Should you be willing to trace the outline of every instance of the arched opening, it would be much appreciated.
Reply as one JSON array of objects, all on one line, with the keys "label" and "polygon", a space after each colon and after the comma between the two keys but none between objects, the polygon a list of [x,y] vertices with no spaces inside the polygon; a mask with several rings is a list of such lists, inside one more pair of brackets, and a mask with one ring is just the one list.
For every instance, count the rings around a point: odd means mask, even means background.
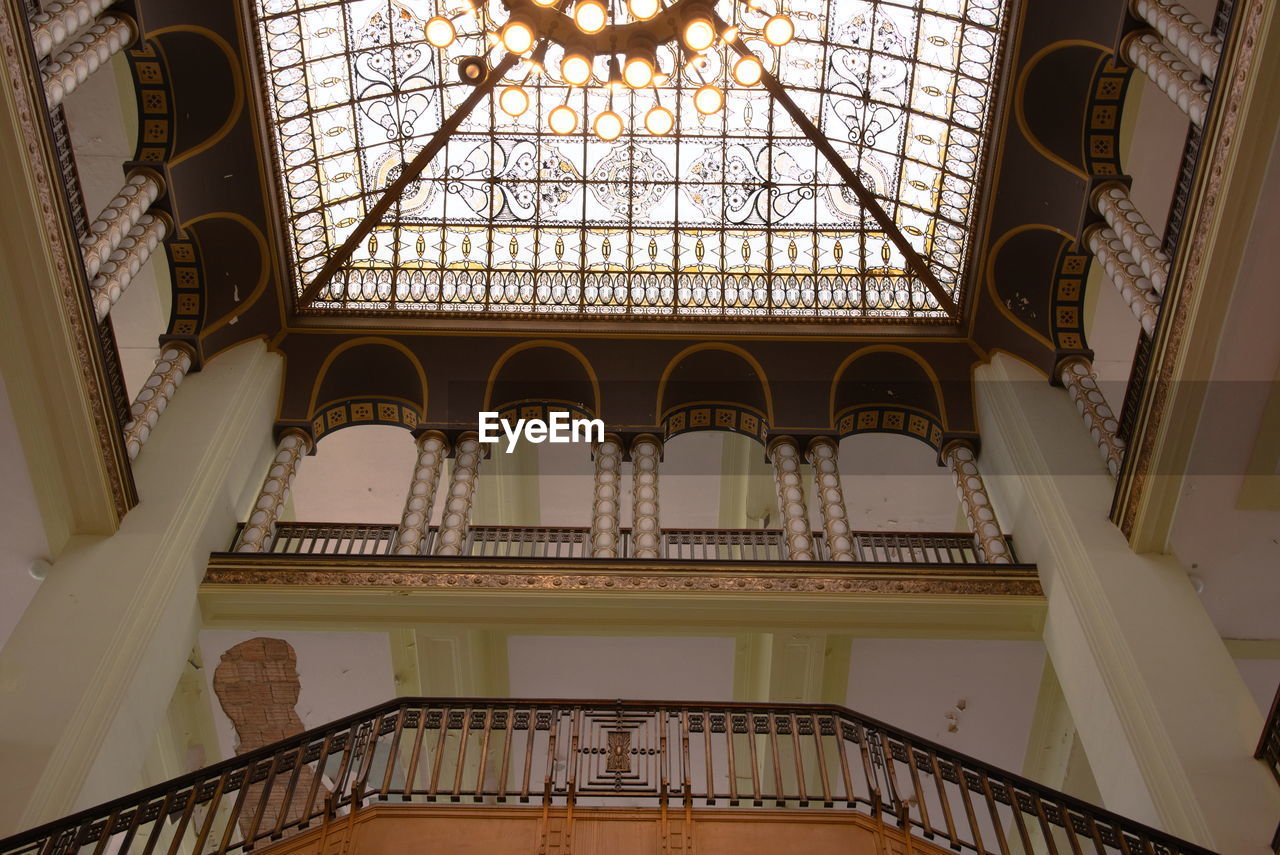
[{"label": "arched opening", "polygon": [[[405,429],[389,425],[352,425],[326,434],[317,442],[314,454],[303,459],[294,480],[292,492],[283,517],[284,521],[326,523],[398,524],[415,467],[417,451],[413,436]],[[447,480],[442,478],[438,490],[433,523],[438,522]]]}]

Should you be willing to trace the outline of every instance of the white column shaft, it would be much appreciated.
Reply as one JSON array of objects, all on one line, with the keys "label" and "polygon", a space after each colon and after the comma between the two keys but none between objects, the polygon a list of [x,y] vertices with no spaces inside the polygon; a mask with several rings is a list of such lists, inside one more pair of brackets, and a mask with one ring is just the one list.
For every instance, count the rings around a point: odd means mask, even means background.
[{"label": "white column shaft", "polygon": [[1119,425],[1118,420],[1102,394],[1090,361],[1083,357],[1076,357],[1064,361],[1060,367],[1060,379],[1067,390],[1100,452],[1108,470],[1114,476],[1118,476],[1125,452],[1125,442],[1117,436]]},{"label": "white column shaft", "polygon": [[597,558],[619,558],[620,475],[622,447],[618,438],[611,435],[605,437],[595,448],[595,466],[591,540],[591,556]]},{"label": "white column shaft", "polygon": [[100,271],[90,284],[95,313],[99,322],[110,312],[111,308],[120,298],[136,274],[149,259],[155,248],[163,242],[169,231],[169,219],[164,215],[144,214],[121,242],[119,246],[102,266]]},{"label": "white column shaft", "polygon": [[1125,249],[1118,235],[1111,228],[1095,228],[1088,232],[1087,242],[1097,261],[1102,264],[1109,277],[1147,334],[1153,335],[1161,301],[1152,284],[1143,274],[1140,266]]},{"label": "white column shaft", "polygon": [[1164,42],[1155,32],[1143,32],[1126,41],[1124,50],[1126,60],[1139,69],[1153,82],[1198,126],[1202,126],[1208,111],[1209,89],[1200,79],[1200,74],[1186,65]]},{"label": "white column shaft", "polygon": [[814,469],[815,488],[823,520],[825,540],[828,556],[833,561],[855,561],[854,546],[848,522],[838,464],[838,446],[835,440],[823,437],[811,442],[807,456]]},{"label": "white column shaft", "polygon": [[134,38],[133,23],[126,17],[108,13],[47,60],[42,69],[42,74],[47,104],[50,109],[57,106],[95,71],[109,61],[111,57],[125,48]]},{"label": "white column shaft", "polygon": [[773,468],[784,536],[789,560],[815,560],[814,550],[800,469],[801,457],[795,440],[790,437],[781,437],[770,442],[768,453]]},{"label": "white column shaft", "polygon": [[1222,40],[1194,15],[1182,5],[1161,0],[1135,0],[1133,7],[1135,12],[1152,26],[1171,45],[1211,80],[1215,77],[1221,54]]},{"label": "white column shaft", "polygon": [[235,551],[242,552],[263,552],[270,551],[276,523],[280,513],[286,503],[297,468],[302,457],[309,451],[310,445],[308,440],[299,432],[289,432],[279,440],[277,451],[249,518],[242,531]]},{"label": "white column shaft", "polygon": [[183,346],[170,345],[166,347],[159,358],[153,371],[132,403],[129,420],[124,427],[124,442],[130,459],[135,459],[152,432],[160,416],[164,412],[177,388],[182,382],[192,364],[192,355],[189,349]]},{"label": "white column shaft", "polygon": [[658,476],[661,447],[658,438],[646,435],[640,437],[634,442],[631,452],[633,472],[633,513],[631,541],[631,555],[636,558],[655,559],[662,557],[662,539],[659,520],[659,491]]},{"label": "white column shaft", "polygon": [[80,30],[88,25],[111,4],[113,0],[56,0],[45,5],[42,10],[30,17],[32,36],[38,60],[43,59],[64,46]]},{"label": "white column shaft", "polygon": [[1132,202],[1127,189],[1119,184],[1109,184],[1096,194],[1094,202],[1097,209],[1105,218],[1109,226],[1118,236],[1131,257],[1137,262],[1157,293],[1163,295],[1167,280],[1169,259],[1161,247],[1161,241]]},{"label": "white column shaft", "polygon": [[435,553],[441,555],[461,555],[466,538],[482,453],[477,435],[465,434],[459,439],[442,521],[438,533]]},{"label": "white column shaft", "polygon": [[944,449],[944,459],[951,471],[957,488],[957,495],[961,503],[969,526],[974,536],[979,559],[984,563],[1011,563],[1009,549],[977,465],[973,449],[958,441]]},{"label": "white column shaft", "polygon": [[401,555],[424,555],[437,488],[447,450],[447,442],[443,434],[430,430],[417,438],[418,455],[413,476],[402,514],[395,552]]},{"label": "white column shaft", "polygon": [[148,170],[136,170],[129,175],[123,188],[106,206],[90,226],[90,234],[80,242],[87,276],[91,281],[124,238],[162,193],[164,189],[158,174]]}]

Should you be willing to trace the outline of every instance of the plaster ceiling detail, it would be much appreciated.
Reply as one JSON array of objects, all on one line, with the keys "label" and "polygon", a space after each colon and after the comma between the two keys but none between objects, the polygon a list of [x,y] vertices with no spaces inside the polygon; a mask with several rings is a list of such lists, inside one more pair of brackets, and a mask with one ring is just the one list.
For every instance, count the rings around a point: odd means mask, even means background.
[{"label": "plaster ceiling detail", "polygon": [[[567,101],[588,117],[607,108],[607,87],[568,88],[559,76],[559,47],[551,45],[541,73],[521,62],[506,77],[530,90],[533,107],[520,118],[509,118],[487,99],[466,118],[418,180],[413,181],[308,308],[333,311],[579,316],[945,321],[949,317],[888,236],[781,106],[762,87],[741,88],[728,73],[729,46],[710,50],[708,67],[677,72],[659,87],[613,94],[613,107],[632,129],[612,144],[597,140],[584,121],[576,133],[559,137],[546,130],[545,114]],[[963,304],[963,279],[1005,22],[1004,0],[790,0],[797,38],[783,48],[770,48],[759,32],[772,9],[721,0],[715,10],[732,24],[883,206],[953,300]],[[487,53],[486,37],[508,17],[499,0],[482,3],[450,47],[436,50],[422,39],[426,19],[464,8],[455,0],[255,0],[254,24],[290,250],[294,295],[300,295],[392,183],[471,92],[454,68],[463,57]],[[676,114],[676,130],[666,138],[647,135],[639,119],[658,99]],[[691,94],[704,79],[726,90],[726,109],[708,117],[694,110]],[[671,45],[660,48],[659,64],[669,72],[678,67]],[[595,75],[608,78],[604,58],[597,58]]]}]

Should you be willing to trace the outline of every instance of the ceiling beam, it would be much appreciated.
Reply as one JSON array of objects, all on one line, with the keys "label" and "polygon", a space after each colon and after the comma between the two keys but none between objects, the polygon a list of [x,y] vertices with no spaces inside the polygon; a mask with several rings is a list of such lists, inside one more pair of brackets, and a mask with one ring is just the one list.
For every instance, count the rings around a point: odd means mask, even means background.
[{"label": "ceiling beam", "polygon": [[[761,82],[776,102],[782,106],[805,135],[830,163],[866,210],[870,211],[885,233],[903,255],[909,268],[922,281],[953,320],[959,320],[959,307],[933,273],[927,262],[914,248],[895,222],[861,181],[857,174],[845,161],[826,137],[790,96],[786,89],[771,73],[762,61],[763,72]],[[756,56],[738,37],[729,43],[740,56]],[[727,22],[717,16],[717,25],[721,32],[728,28]]]},{"label": "ceiling beam", "polygon": [[315,301],[325,287],[349,260],[357,247],[380,222],[385,215],[400,198],[408,185],[418,179],[426,167],[447,143],[460,125],[481,101],[490,94],[497,84],[519,60],[519,56],[508,53],[473,90],[432,136],[427,144],[402,172],[400,176],[388,186],[378,201],[368,212],[342,246],[337,249],[314,279],[306,285],[299,300],[299,305],[304,306]]}]

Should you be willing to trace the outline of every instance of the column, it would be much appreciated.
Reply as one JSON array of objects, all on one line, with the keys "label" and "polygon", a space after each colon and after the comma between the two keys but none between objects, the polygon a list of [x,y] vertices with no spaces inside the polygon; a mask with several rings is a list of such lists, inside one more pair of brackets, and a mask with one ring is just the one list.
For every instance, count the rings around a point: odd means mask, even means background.
[{"label": "column", "polygon": [[1155,31],[1141,31],[1129,34],[1121,43],[1121,53],[1128,62],[1138,68],[1170,98],[1198,126],[1202,125],[1207,113],[1210,88],[1200,80],[1200,74],[1186,65],[1161,39]]},{"label": "column", "polygon": [[482,452],[477,433],[469,432],[461,435],[456,446],[456,454],[443,516],[437,539],[435,553],[439,555],[459,555],[463,553]]},{"label": "column", "polygon": [[1219,62],[1223,41],[1182,5],[1161,0],[1134,0],[1132,7],[1135,13],[1150,24],[1170,45],[1193,63],[1206,78],[1214,79]]},{"label": "column", "polygon": [[32,39],[36,50],[36,59],[40,61],[66,44],[76,32],[88,25],[111,4],[111,0],[56,0],[46,4],[42,10],[32,14],[30,18]]},{"label": "column", "polygon": [[166,213],[157,211],[141,215],[138,222],[121,241],[118,247],[102,265],[99,274],[89,283],[97,321],[101,322],[120,298],[136,274],[149,259],[152,253],[172,230],[172,222]]},{"label": "column", "polygon": [[166,345],[149,377],[131,405],[130,418],[124,428],[124,440],[129,459],[135,459],[150,435],[160,416],[168,405],[176,389],[182,382],[192,364],[194,353],[190,345],[175,342]]},{"label": "column", "polygon": [[594,447],[594,461],[595,467],[591,538],[591,556],[597,558],[619,558],[620,471],[622,446],[620,438],[613,434],[608,434]]},{"label": "column", "polygon": [[1125,249],[1118,235],[1110,228],[1094,225],[1085,230],[1084,240],[1106,272],[1147,334],[1153,335],[1160,305],[1160,298],[1150,280],[1144,276],[1139,265]]},{"label": "column", "polygon": [[984,563],[1010,563],[1009,549],[977,465],[973,447],[964,441],[954,441],[943,449],[942,456],[952,473],[956,484],[958,498],[961,502],[970,529],[974,534],[979,560]]},{"label": "column", "polygon": [[633,441],[631,451],[633,474],[633,511],[631,543],[631,555],[636,558],[655,559],[662,557],[662,542],[659,521],[659,494],[658,475],[661,450],[661,441],[654,435],[642,434]]},{"label": "column", "polygon": [[834,561],[853,561],[855,557],[852,536],[849,528],[838,466],[838,441],[830,437],[817,437],[809,443],[806,455],[814,470],[815,488],[822,516],[828,559]]},{"label": "column", "polygon": [[766,454],[773,467],[783,530],[789,560],[814,560],[813,541],[810,533],[808,515],[800,470],[801,459],[796,441],[792,437],[782,436],[771,440],[766,449]]},{"label": "column", "polygon": [[159,173],[149,169],[135,169],[130,172],[122,189],[107,205],[90,226],[90,234],[80,242],[87,276],[91,279],[96,276],[103,264],[144,214],[164,191],[163,178]]},{"label": "column", "polygon": [[1125,187],[1117,182],[1109,182],[1097,188],[1092,199],[1094,206],[1105,218],[1109,227],[1117,234],[1126,250],[1139,265],[1157,293],[1163,295],[1168,276],[1168,258],[1161,248],[1161,241],[1133,204]]},{"label": "column", "polygon": [[45,63],[42,74],[47,104],[50,109],[56,107],[90,75],[135,39],[135,25],[126,15],[108,14],[103,16],[83,33]]},{"label": "column", "polygon": [[1118,420],[1103,396],[1090,361],[1083,356],[1072,356],[1062,361],[1058,368],[1058,375],[1075,405],[1100,452],[1108,470],[1114,476],[1118,476],[1123,460],[1125,449],[1125,442],[1117,436]]},{"label": "column", "polygon": [[419,435],[416,440],[418,455],[415,469],[402,514],[395,553],[401,555],[423,555],[425,547],[437,488],[448,446],[447,438],[440,431],[428,430]]},{"label": "column", "polygon": [[262,486],[248,521],[242,531],[235,551],[242,552],[269,552],[274,537],[275,523],[288,497],[292,482],[301,458],[311,450],[311,440],[301,430],[291,429],[286,431],[279,441],[274,459]]}]

